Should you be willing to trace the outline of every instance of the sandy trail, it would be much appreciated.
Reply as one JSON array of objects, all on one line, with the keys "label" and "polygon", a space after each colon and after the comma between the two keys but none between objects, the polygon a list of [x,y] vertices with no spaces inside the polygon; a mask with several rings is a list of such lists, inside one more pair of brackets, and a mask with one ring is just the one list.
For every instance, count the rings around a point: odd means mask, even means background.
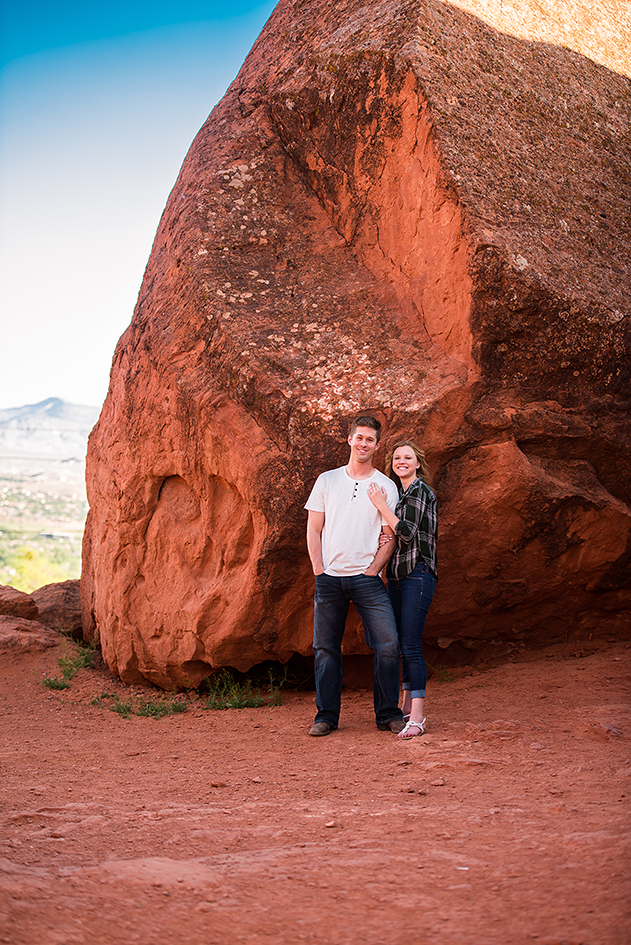
[{"label": "sandy trail", "polygon": [[371,693],[345,690],[341,729],[324,739],[306,736],[314,714],[314,693],[287,693],[280,708],[206,711],[194,700],[186,713],[159,719],[120,716],[90,701],[105,692],[125,697],[130,693],[104,669],[81,670],[64,693],[44,689],[41,677],[57,673],[59,649],[0,661],[2,800],[0,843],[0,941],[24,945],[64,945],[132,942],[144,945],[226,945],[237,942],[399,945],[406,942],[478,945],[627,945],[631,939],[629,821],[631,762],[630,643],[609,642],[576,652],[559,646],[506,663],[454,670],[452,682],[428,684],[428,735],[404,742],[374,728]]}]

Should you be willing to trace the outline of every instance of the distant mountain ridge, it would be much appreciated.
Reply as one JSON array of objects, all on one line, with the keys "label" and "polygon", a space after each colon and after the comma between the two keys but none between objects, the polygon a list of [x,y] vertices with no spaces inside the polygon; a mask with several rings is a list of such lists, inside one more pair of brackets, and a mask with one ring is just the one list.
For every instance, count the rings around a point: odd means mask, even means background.
[{"label": "distant mountain ridge", "polygon": [[6,457],[24,458],[85,459],[88,436],[101,411],[98,407],[72,404],[59,398],[52,397],[36,404],[7,409],[0,409],[0,455]]}]

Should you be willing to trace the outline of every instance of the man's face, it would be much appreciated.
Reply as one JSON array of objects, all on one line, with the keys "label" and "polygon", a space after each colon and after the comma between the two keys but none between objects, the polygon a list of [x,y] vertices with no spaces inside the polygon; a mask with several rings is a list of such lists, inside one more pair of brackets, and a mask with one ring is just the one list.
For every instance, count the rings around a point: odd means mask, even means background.
[{"label": "man's face", "polygon": [[351,458],[357,462],[364,463],[370,463],[375,452],[379,444],[376,431],[369,427],[365,427],[359,426],[355,431],[352,436],[349,436],[348,441],[351,448]]}]

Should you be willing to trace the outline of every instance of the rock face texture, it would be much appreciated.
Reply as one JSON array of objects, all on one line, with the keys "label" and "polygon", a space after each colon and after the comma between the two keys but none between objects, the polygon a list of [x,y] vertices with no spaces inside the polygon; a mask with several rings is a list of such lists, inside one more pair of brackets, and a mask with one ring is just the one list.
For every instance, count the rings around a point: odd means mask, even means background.
[{"label": "rock face texture", "polygon": [[[439,586],[425,635],[445,647],[506,638],[514,643],[628,631],[631,606],[630,319],[629,307],[631,215],[630,81],[615,55],[609,67],[588,57],[576,37],[573,49],[510,33],[506,4],[470,0],[466,10],[439,0],[281,0],[230,89],[206,122],[189,151],[160,223],[132,323],[116,349],[107,401],[89,443],[87,468],[90,513],[85,533],[82,590],[84,631],[100,640],[108,666],[129,683],[147,680],[165,687],[196,684],[212,669],[310,653],[313,581],[305,547],[303,502],[319,472],[346,462],[349,418],[370,409],[384,422],[385,440],[412,434],[425,445],[440,505]],[[545,24],[565,22],[589,4],[555,3]],[[348,618],[346,652],[366,653],[358,620]]]}]

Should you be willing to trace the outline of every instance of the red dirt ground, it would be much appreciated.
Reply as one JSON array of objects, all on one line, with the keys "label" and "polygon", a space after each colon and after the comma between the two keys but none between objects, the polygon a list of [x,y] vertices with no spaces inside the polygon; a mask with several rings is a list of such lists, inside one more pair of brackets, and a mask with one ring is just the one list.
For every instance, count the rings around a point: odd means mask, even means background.
[{"label": "red dirt ground", "polygon": [[324,739],[307,737],[314,712],[314,693],[287,693],[280,708],[204,711],[199,700],[182,716],[125,719],[90,701],[104,692],[130,695],[104,668],[81,670],[64,693],[45,689],[41,677],[58,673],[59,648],[0,661],[2,748],[2,831],[0,835],[0,942],[18,945],[101,945],[124,942],[145,945],[218,945],[309,942],[319,945],[402,945],[409,942],[448,945],[627,945],[631,941],[629,835],[631,718],[628,643],[610,642],[577,651],[557,646],[507,662],[453,670],[453,681],[428,683],[428,735],[405,742],[375,729],[370,692],[345,690],[341,729]]}]

